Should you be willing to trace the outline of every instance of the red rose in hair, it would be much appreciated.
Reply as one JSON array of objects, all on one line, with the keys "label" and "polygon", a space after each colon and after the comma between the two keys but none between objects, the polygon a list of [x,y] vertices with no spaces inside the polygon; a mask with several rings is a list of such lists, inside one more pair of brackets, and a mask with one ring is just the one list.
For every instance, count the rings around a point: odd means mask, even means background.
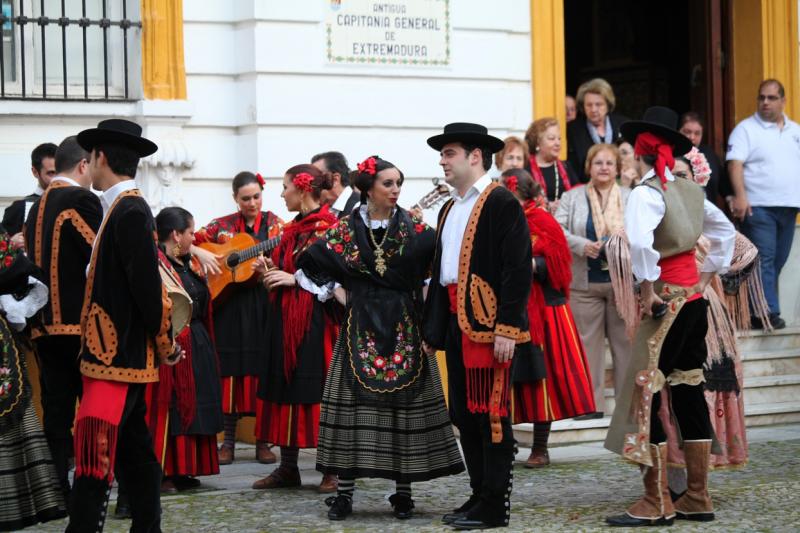
[{"label": "red rose in hair", "polygon": [[518,185],[518,178],[515,176],[511,176],[507,178],[506,179],[504,183],[506,188],[513,193],[517,191]]},{"label": "red rose in hair", "polygon": [[312,185],[314,178],[308,173],[302,172],[294,176],[292,182],[296,188],[304,192],[312,192]]},{"label": "red rose in hair", "polygon": [[260,173],[256,173],[255,176],[257,181],[260,185],[263,188],[265,185],[265,181],[261,174]]},{"label": "red rose in hair", "polygon": [[376,160],[374,157],[370,157],[357,165],[358,171],[361,173],[365,173],[371,175],[376,175]]}]

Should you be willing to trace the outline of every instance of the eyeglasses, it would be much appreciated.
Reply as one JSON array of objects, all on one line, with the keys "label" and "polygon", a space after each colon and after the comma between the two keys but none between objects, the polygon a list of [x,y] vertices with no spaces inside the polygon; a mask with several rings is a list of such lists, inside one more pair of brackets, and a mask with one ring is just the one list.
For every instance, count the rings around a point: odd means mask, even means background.
[{"label": "eyeglasses", "polygon": [[759,102],[760,100],[761,102],[765,101],[776,101],[780,99],[781,97],[777,95],[765,95],[759,94],[757,98]]}]

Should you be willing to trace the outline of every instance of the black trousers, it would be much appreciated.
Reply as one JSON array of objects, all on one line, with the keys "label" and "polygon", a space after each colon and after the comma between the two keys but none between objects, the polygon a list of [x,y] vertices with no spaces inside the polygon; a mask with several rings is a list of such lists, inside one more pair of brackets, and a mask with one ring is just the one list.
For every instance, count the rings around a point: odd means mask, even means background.
[{"label": "black trousers", "polygon": [[449,322],[445,347],[447,364],[449,409],[452,422],[459,430],[461,444],[473,494],[480,497],[481,506],[477,516],[469,516],[496,525],[508,524],[510,512],[510,497],[514,453],[516,445],[509,416],[501,417],[502,439],[499,443],[492,443],[489,415],[485,413],[471,413],[467,407],[467,391],[466,376],[462,352],[461,333],[456,316],[452,315]]},{"label": "black trousers", "polygon": [[[659,368],[666,378],[674,369],[687,370],[702,368],[707,358],[707,351],[705,339],[708,328],[707,313],[708,302],[701,298],[688,303],[683,306],[669,331],[662,347],[659,362]],[[688,440],[711,439],[711,425],[702,384],[694,386],[683,384],[670,387],[672,408],[683,439]],[[651,423],[651,442],[655,444],[666,441],[666,435],[661,422],[657,414],[661,404],[661,391],[653,395]]]},{"label": "black trousers", "polygon": [[[115,461],[116,470],[125,481],[127,486],[132,518],[131,533],[160,533],[161,508],[160,503],[161,466],[154,453],[151,437],[146,422],[145,384],[129,384],[119,428]],[[100,480],[93,477],[80,477],[75,479],[69,505],[70,520],[66,531],[84,533],[102,531],[107,509],[110,485],[105,479]]]},{"label": "black trousers", "polygon": [[68,471],[70,458],[73,454],[73,445],[72,432],[77,400],[81,397],[82,380],[79,368],[80,336],[54,335],[36,339],[36,351],[40,369],[40,379],[43,414],[43,427],[53,459],[58,479],[66,496],[69,492]]}]

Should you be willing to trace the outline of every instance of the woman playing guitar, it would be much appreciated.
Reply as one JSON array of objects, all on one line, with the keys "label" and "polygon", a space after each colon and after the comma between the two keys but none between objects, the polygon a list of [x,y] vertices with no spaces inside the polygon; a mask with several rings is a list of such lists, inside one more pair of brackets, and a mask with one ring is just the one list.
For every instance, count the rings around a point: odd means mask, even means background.
[{"label": "woman playing guitar", "polygon": [[[243,415],[261,414],[263,407],[262,402],[256,398],[257,377],[263,364],[264,347],[267,341],[265,326],[268,322],[267,293],[262,286],[237,283],[232,285],[218,306],[215,300],[213,318],[215,339],[220,361],[220,373],[222,377],[222,401],[225,435],[223,444],[219,450],[219,464],[230,464],[234,458],[236,421]],[[206,242],[223,244],[239,233],[247,233],[257,241],[263,241],[279,235],[284,222],[271,211],[262,211],[262,195],[265,182],[260,175],[245,171],[236,175],[232,181],[233,197],[238,207],[238,212],[212,220],[209,224],[195,233],[195,244]],[[219,256],[196,246],[192,248],[209,273],[219,273]],[[257,441],[257,459],[264,464],[274,463],[276,459],[265,442]]]}]

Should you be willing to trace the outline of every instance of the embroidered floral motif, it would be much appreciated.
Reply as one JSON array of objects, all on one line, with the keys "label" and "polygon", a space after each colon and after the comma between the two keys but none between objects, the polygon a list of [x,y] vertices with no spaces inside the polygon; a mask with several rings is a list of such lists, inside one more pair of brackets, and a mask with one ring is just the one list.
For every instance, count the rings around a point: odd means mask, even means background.
[{"label": "embroidered floral motif", "polygon": [[4,267],[9,267],[14,261],[16,257],[19,253],[19,250],[13,248],[9,245],[9,241],[3,238],[0,242],[0,264]]},{"label": "embroidered floral motif", "polygon": [[394,382],[409,373],[414,366],[419,355],[414,348],[412,319],[404,312],[402,321],[396,325],[395,351],[391,354],[379,354],[376,345],[374,332],[366,331],[364,337],[358,336],[357,343],[357,351],[363,373],[368,379],[389,383]]},{"label": "embroidered floral motif", "polygon": [[[10,368],[6,366],[2,366],[0,369],[0,400],[4,400],[10,395],[12,388],[12,380]],[[6,350],[4,347],[4,353]]]}]

